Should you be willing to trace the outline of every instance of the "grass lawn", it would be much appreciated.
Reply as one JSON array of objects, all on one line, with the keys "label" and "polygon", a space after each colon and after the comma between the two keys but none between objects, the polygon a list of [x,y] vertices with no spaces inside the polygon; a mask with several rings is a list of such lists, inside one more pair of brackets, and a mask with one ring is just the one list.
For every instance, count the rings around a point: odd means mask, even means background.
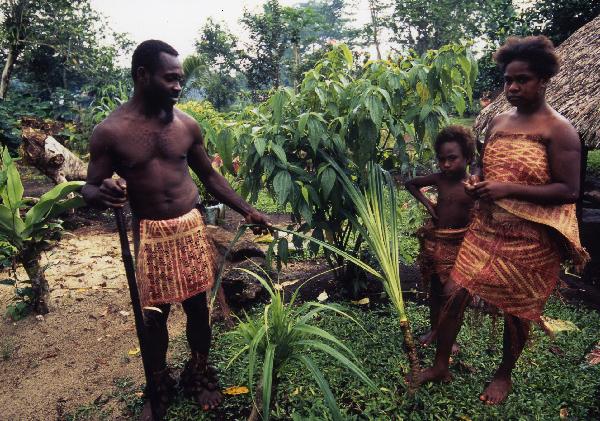
[{"label": "grass lawn", "polygon": [[[600,313],[564,304],[555,297],[547,303],[546,316],[574,322],[580,330],[559,333],[554,343],[537,328],[533,331],[531,343],[524,352],[514,373],[514,392],[504,405],[493,407],[480,404],[478,396],[500,359],[501,331],[492,336],[490,317],[469,311],[458,340],[462,348],[452,367],[455,379],[452,383],[444,385],[424,385],[413,398],[406,395],[403,379],[409,365],[401,350],[400,335],[397,320],[390,308],[384,305],[367,307],[348,305],[369,334],[350,321],[326,314],[317,323],[348,344],[362,363],[366,373],[377,383],[379,390],[368,390],[347,372],[341,369],[319,354],[313,355],[327,378],[343,412],[348,420],[492,420],[505,419],[544,420],[559,419],[562,410],[563,419],[582,420],[600,419],[600,365],[588,367],[583,357],[600,338]],[[291,366],[288,375],[282,380],[272,417],[276,419],[309,420],[330,419],[318,388],[300,366]],[[225,419],[230,420],[243,419],[248,415],[251,399],[248,393],[227,398],[219,414],[205,414],[190,402],[181,398],[171,407],[167,420]],[[226,370],[227,363],[238,348],[231,335],[226,335],[217,327],[214,332],[212,358],[221,372],[221,382],[223,387],[247,385],[246,360],[238,361]],[[135,394],[142,388],[122,379],[116,383],[114,395],[125,403],[127,408],[135,413],[139,412],[141,401]],[[172,365],[181,368],[187,356],[185,337],[177,337],[172,342]],[[426,327],[427,307],[409,304],[414,332],[420,332]],[[102,409],[91,405],[71,415],[70,420],[96,419],[102,416]],[[422,357],[426,365],[432,361],[433,349],[427,349]],[[263,308],[256,308],[257,315]]]}]

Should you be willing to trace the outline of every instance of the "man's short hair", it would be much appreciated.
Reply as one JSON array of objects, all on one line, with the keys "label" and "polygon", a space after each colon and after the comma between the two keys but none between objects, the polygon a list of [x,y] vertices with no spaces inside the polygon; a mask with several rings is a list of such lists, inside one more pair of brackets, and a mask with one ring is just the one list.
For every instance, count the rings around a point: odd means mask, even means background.
[{"label": "man's short hair", "polygon": [[175,56],[179,55],[177,51],[170,45],[160,40],[146,40],[138,45],[134,51],[132,58],[131,72],[133,80],[135,81],[137,76],[136,74],[139,67],[143,67],[147,69],[151,72],[155,72],[159,64],[159,57],[162,52]]},{"label": "man's short hair", "polygon": [[503,73],[508,64],[515,60],[523,61],[528,63],[530,69],[540,78],[549,79],[558,73],[559,67],[559,61],[555,51],[553,43],[546,36],[541,35],[537,36],[530,36],[522,38],[516,37],[511,37],[507,39],[506,43],[502,46],[494,53],[493,57]]},{"label": "man's short hair", "polygon": [[436,137],[434,147],[437,156],[442,144],[450,142],[457,142],[464,157],[469,161],[471,161],[474,155],[474,145],[475,141],[474,136],[471,130],[461,125],[449,125],[440,131]]}]

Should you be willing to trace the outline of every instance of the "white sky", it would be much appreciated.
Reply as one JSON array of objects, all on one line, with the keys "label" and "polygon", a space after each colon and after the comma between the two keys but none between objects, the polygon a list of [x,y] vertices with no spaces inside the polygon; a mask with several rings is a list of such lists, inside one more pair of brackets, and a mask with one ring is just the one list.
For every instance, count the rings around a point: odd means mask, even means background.
[{"label": "white sky", "polygon": [[[242,42],[248,38],[239,22],[245,8],[254,11],[259,11],[265,0],[220,0],[214,1],[188,0],[91,0],[92,7],[106,16],[113,30],[120,32],[128,32],[136,45],[147,39],[160,39],[172,45],[179,52],[182,59],[186,56],[194,52],[194,40],[199,37],[199,31],[209,16],[218,21],[224,21],[228,27]],[[356,19],[355,25],[362,25],[369,20],[368,0],[358,0],[351,11]],[[291,6],[300,2],[297,0],[279,0],[282,5]],[[128,65],[130,57],[124,57],[119,61],[124,65]]]}]

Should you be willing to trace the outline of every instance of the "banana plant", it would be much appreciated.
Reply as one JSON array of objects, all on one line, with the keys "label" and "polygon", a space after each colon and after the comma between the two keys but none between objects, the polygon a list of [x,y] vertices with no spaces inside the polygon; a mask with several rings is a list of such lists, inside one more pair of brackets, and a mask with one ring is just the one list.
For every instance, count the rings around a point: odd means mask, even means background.
[{"label": "banana plant", "polygon": [[294,306],[299,289],[295,291],[289,302],[285,304],[283,291],[276,288],[262,276],[250,270],[238,268],[242,271],[255,278],[269,293],[271,300],[265,307],[262,317],[252,318],[246,315],[245,320],[241,320],[232,334],[239,338],[244,345],[240,351],[231,359],[230,364],[245,353],[248,358],[248,385],[253,385],[259,359],[262,355],[262,375],[253,394],[254,407],[247,421],[256,421],[262,413],[262,419],[268,421],[270,416],[271,403],[276,394],[280,377],[292,361],[302,364],[312,376],[321,390],[332,417],[336,421],[344,419],[341,414],[327,381],[316,363],[309,355],[309,351],[318,351],[326,354],[343,367],[348,369],[369,387],[374,388],[374,384],[358,365],[357,359],[349,348],[327,331],[311,324],[312,320],[322,311],[332,311],[357,323],[359,323],[337,306],[313,302],[308,302],[300,306]]},{"label": "banana plant", "polygon": [[72,181],[59,184],[41,196],[35,205],[25,212],[26,204],[23,198],[24,188],[17,168],[6,147],[1,151],[2,167],[0,174],[0,194],[2,202],[0,206],[0,239],[4,240],[16,249],[16,261],[23,265],[31,283],[32,295],[31,306],[36,312],[43,314],[48,312],[47,302],[48,284],[44,276],[44,270],[40,264],[41,254],[41,246],[51,233],[62,228],[61,223],[54,218],[70,209],[84,205],[81,197],[66,198],[68,195],[78,190],[83,186],[84,182],[80,181]]}]

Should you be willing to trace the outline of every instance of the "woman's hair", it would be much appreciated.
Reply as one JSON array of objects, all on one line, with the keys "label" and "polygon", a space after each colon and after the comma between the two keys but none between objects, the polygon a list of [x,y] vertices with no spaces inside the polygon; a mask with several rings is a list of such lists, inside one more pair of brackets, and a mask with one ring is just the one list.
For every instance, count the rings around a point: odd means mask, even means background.
[{"label": "woman's hair", "polygon": [[464,157],[469,161],[471,161],[474,155],[474,145],[475,141],[474,136],[471,130],[463,126],[457,125],[449,125],[439,132],[435,140],[434,147],[436,154],[438,154],[442,144],[450,142],[456,142],[459,146]]},{"label": "woman's hair", "polygon": [[545,36],[540,35],[538,36],[530,36],[522,38],[518,37],[511,37],[507,39],[506,43],[502,46],[494,53],[493,58],[503,72],[508,64],[515,60],[523,61],[528,63],[530,69],[541,78],[548,79],[557,74],[559,69],[559,61],[555,51],[553,43]]}]

